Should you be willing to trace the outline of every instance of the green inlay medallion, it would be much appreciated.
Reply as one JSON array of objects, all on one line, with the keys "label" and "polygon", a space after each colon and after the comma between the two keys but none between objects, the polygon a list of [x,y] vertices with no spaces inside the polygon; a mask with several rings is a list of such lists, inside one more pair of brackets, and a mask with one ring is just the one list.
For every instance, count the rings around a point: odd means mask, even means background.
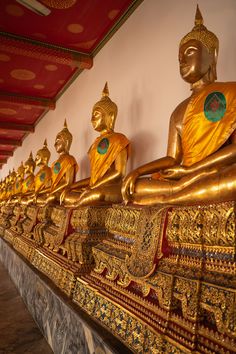
[{"label": "green inlay medallion", "polygon": [[46,173],[44,172],[43,171],[40,175],[40,180],[42,183],[45,179]]},{"label": "green inlay medallion", "polygon": [[54,166],[53,170],[55,174],[58,174],[61,168],[61,164],[58,162],[57,161],[54,165]]},{"label": "green inlay medallion", "polygon": [[222,119],[225,113],[226,109],[226,99],[223,93],[219,92],[211,92],[207,97],[204,104],[204,112],[205,116],[209,121],[213,122],[217,122]]},{"label": "green inlay medallion", "polygon": [[97,151],[98,153],[103,155],[104,154],[106,153],[109,147],[109,142],[108,138],[103,138],[99,143],[97,147]]}]

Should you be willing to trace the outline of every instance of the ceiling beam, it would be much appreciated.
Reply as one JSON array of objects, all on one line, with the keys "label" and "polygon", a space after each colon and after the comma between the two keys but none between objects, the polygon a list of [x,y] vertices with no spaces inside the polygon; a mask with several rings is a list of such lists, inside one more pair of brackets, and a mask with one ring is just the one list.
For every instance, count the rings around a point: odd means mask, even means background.
[{"label": "ceiling beam", "polygon": [[44,109],[54,110],[56,105],[55,100],[42,98],[38,97],[28,96],[18,94],[9,92],[0,92],[0,103],[11,103],[19,105],[30,105],[28,106]]},{"label": "ceiling beam", "polygon": [[4,150],[0,150],[0,156],[5,156],[3,155],[8,156],[13,156],[13,151]]},{"label": "ceiling beam", "polygon": [[0,145],[4,145],[17,146],[21,146],[22,144],[23,143],[19,140],[11,139],[6,139],[0,138]]},{"label": "ceiling beam", "polygon": [[0,119],[0,131],[1,129],[8,130],[13,130],[25,132],[32,132],[33,134],[34,130],[35,130],[33,125],[26,124],[22,124],[7,122],[1,122],[1,117]]},{"label": "ceiling beam", "polygon": [[1,159],[0,157],[0,164],[6,164],[7,162],[7,158],[5,159]]},{"label": "ceiling beam", "polygon": [[[6,32],[0,31],[0,50],[11,54],[15,54],[20,55],[24,57],[28,57],[39,60],[43,60],[52,62],[56,64],[59,64],[77,67],[77,68],[82,69],[90,69],[93,65],[93,59],[90,55],[67,48],[36,40],[29,39],[25,37],[13,34]],[[24,44],[24,49],[22,46],[22,41]]]}]

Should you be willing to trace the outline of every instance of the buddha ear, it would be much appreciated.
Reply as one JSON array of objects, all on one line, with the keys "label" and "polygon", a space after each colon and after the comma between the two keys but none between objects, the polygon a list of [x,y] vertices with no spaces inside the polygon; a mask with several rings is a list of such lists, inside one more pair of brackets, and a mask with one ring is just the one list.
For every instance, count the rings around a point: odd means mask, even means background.
[{"label": "buddha ear", "polygon": [[111,112],[112,113],[109,113],[108,117],[109,117],[108,119],[107,126],[109,130],[114,130],[115,120],[116,119],[115,114]]},{"label": "buddha ear", "polygon": [[218,53],[216,49],[214,51],[214,62],[217,63],[218,55]]},{"label": "buddha ear", "polygon": [[216,68],[218,56],[218,53],[216,49],[215,49],[213,54],[213,58],[212,71],[213,77],[214,75],[214,80],[217,80],[217,72]]},{"label": "buddha ear", "polygon": [[209,77],[209,81],[213,81],[217,80],[217,73],[216,69],[217,59],[218,55],[216,50],[216,48],[212,54],[211,52],[211,62],[209,70],[209,74],[208,75]]}]

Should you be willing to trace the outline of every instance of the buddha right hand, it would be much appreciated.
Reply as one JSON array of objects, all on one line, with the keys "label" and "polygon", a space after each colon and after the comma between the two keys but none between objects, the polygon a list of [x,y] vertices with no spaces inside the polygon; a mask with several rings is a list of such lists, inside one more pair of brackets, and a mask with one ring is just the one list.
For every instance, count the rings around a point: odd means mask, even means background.
[{"label": "buddha right hand", "polygon": [[131,200],[135,190],[135,185],[136,181],[139,176],[139,174],[137,170],[135,170],[133,171],[127,175],[123,182],[121,192],[122,192],[122,196],[125,203],[126,204]]}]

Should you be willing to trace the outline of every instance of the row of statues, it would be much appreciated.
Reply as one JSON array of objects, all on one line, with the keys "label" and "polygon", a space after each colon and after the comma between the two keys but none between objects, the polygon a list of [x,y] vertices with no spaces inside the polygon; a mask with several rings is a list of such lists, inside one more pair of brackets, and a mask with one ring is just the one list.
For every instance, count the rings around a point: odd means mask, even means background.
[{"label": "row of statues", "polygon": [[[179,104],[173,113],[170,119],[168,147],[166,156],[146,164],[137,168],[125,177],[130,143],[124,134],[114,132],[115,121],[117,114],[117,106],[110,98],[106,83],[101,100],[96,103],[93,108],[91,121],[94,129],[99,133],[99,137],[94,141],[89,150],[90,168],[91,172],[90,177],[75,182],[76,173],[78,168],[75,158],[68,153],[72,142],[72,136],[65,123],[64,128],[56,135],[55,148],[59,156],[50,168],[48,164],[50,154],[45,140],[43,148],[38,151],[34,162],[31,154],[26,162],[19,167],[16,172],[12,171],[2,182],[0,186],[0,203],[20,203],[27,204],[34,203],[41,206],[57,202],[67,207],[122,202],[143,205],[168,204],[191,204],[212,201],[218,202],[234,199],[236,195],[236,181],[235,177],[236,167],[236,121],[235,117],[236,87],[236,82],[216,82],[217,77],[216,68],[219,45],[218,38],[203,25],[203,18],[197,6],[194,28],[181,40],[179,50],[179,59],[180,73],[183,79],[191,85],[191,96]],[[35,164],[40,169],[34,176]]]},{"label": "row of statues", "polygon": [[[75,207],[83,205],[90,205],[96,203],[116,203],[122,201],[121,190],[122,181],[125,174],[129,151],[129,141],[123,134],[114,132],[114,127],[117,114],[117,106],[109,97],[108,87],[106,83],[101,100],[96,103],[93,108],[91,121],[95,130],[99,132],[99,136],[94,142],[89,150],[89,155],[91,167],[91,177],[76,182],[75,178],[78,167],[77,163],[74,157],[69,154],[70,147],[72,142],[72,136],[67,127],[66,120],[62,131],[57,134],[54,145],[58,155],[58,159],[52,164],[51,169],[48,165],[50,157],[50,153],[45,139],[43,148],[38,151],[34,160],[31,152],[28,159],[20,165],[16,173],[13,169],[1,184],[0,197],[1,203],[5,204],[5,202],[12,204],[20,203],[24,205],[35,204],[41,206],[58,203],[70,207]],[[39,168],[38,173],[34,175],[35,166]]]}]

